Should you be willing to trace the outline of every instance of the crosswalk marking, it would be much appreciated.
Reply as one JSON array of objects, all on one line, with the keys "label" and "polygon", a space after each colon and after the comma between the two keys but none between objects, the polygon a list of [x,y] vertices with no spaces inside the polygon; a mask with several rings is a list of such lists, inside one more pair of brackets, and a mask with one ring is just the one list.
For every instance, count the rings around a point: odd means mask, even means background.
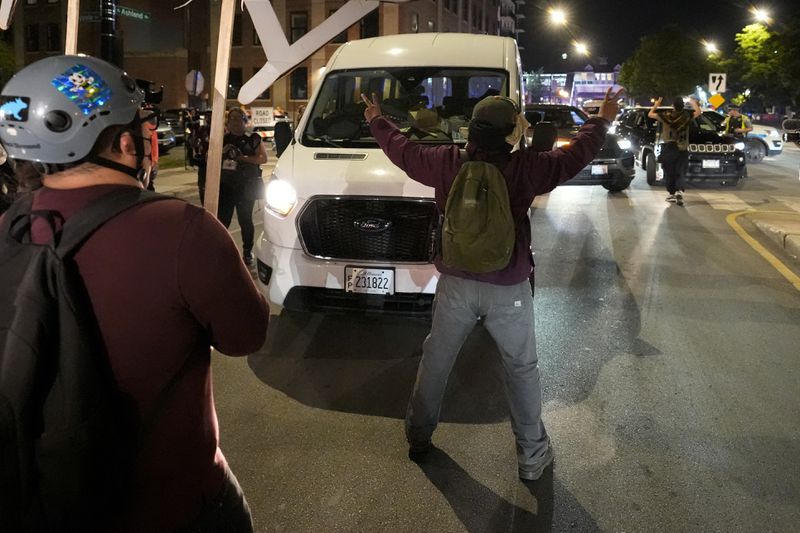
[{"label": "crosswalk marking", "polygon": [[771,198],[783,204],[789,208],[795,211],[800,212],[800,197],[778,196],[771,196]]},{"label": "crosswalk marking", "polygon": [[746,202],[742,200],[734,193],[698,191],[696,193],[714,209],[730,211],[742,211],[751,209],[751,206]]}]

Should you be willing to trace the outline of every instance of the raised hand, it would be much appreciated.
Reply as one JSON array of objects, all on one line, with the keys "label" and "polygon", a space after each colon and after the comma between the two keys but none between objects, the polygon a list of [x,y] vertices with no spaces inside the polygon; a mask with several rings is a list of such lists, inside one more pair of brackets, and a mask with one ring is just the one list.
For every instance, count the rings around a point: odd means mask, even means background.
[{"label": "raised hand", "polygon": [[610,122],[611,122],[615,119],[619,112],[619,105],[618,100],[624,92],[624,88],[620,88],[617,92],[613,92],[613,88],[609,88],[601,104],[599,111],[598,116],[605,119]]},{"label": "raised hand", "polygon": [[382,113],[375,93],[372,93],[372,100],[364,94],[362,92],[361,96],[362,100],[366,105],[364,113],[365,118],[368,123],[372,121],[373,119],[382,115]]}]

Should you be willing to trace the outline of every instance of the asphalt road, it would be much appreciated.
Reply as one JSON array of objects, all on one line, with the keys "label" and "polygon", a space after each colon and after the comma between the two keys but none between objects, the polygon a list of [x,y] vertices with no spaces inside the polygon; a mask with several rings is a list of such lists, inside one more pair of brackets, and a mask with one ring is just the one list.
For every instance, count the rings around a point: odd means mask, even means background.
[{"label": "asphalt road", "polygon": [[524,484],[517,479],[514,447],[501,380],[499,357],[487,332],[478,326],[463,349],[448,386],[432,462],[422,467],[407,460],[402,419],[429,323],[424,319],[345,314],[289,314],[274,310],[265,347],[247,359],[214,357],[215,387],[223,450],[248,496],[258,531],[316,532],[707,531],[798,531],[800,511],[800,293],[729,226],[726,215],[746,208],[800,212],[800,151],[791,147],[782,155],[750,167],[750,177],[738,188],[691,188],[684,208],[665,203],[665,191],[648,187],[640,171],[630,190],[613,195],[598,187],[563,187],[536,201],[533,219],[536,256],[536,323],[544,398],[544,419],[556,451],[555,465],[538,483]]}]

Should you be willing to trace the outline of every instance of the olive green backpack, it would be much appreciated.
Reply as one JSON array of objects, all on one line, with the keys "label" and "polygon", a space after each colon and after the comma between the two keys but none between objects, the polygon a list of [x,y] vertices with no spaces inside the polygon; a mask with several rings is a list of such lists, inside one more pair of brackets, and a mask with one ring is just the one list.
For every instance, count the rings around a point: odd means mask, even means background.
[{"label": "olive green backpack", "polygon": [[515,243],[515,226],[511,211],[508,189],[505,178],[496,166],[482,161],[464,161],[452,184],[447,199],[441,233],[443,264],[448,267],[471,273],[487,273],[505,268],[509,263]]}]

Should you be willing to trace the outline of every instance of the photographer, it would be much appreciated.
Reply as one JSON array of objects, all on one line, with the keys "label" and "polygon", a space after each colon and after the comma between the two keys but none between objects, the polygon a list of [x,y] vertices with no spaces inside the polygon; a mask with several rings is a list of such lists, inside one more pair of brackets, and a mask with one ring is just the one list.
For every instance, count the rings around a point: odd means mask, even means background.
[{"label": "photographer", "polygon": [[244,262],[250,266],[253,262],[252,251],[254,236],[253,211],[256,199],[260,198],[265,194],[259,165],[266,163],[267,157],[265,147],[256,133],[250,136],[245,134],[246,117],[243,111],[237,108],[233,108],[228,111],[226,126],[227,131],[223,140],[223,154],[218,212],[218,218],[227,229],[230,224],[235,207],[242,234]]}]

